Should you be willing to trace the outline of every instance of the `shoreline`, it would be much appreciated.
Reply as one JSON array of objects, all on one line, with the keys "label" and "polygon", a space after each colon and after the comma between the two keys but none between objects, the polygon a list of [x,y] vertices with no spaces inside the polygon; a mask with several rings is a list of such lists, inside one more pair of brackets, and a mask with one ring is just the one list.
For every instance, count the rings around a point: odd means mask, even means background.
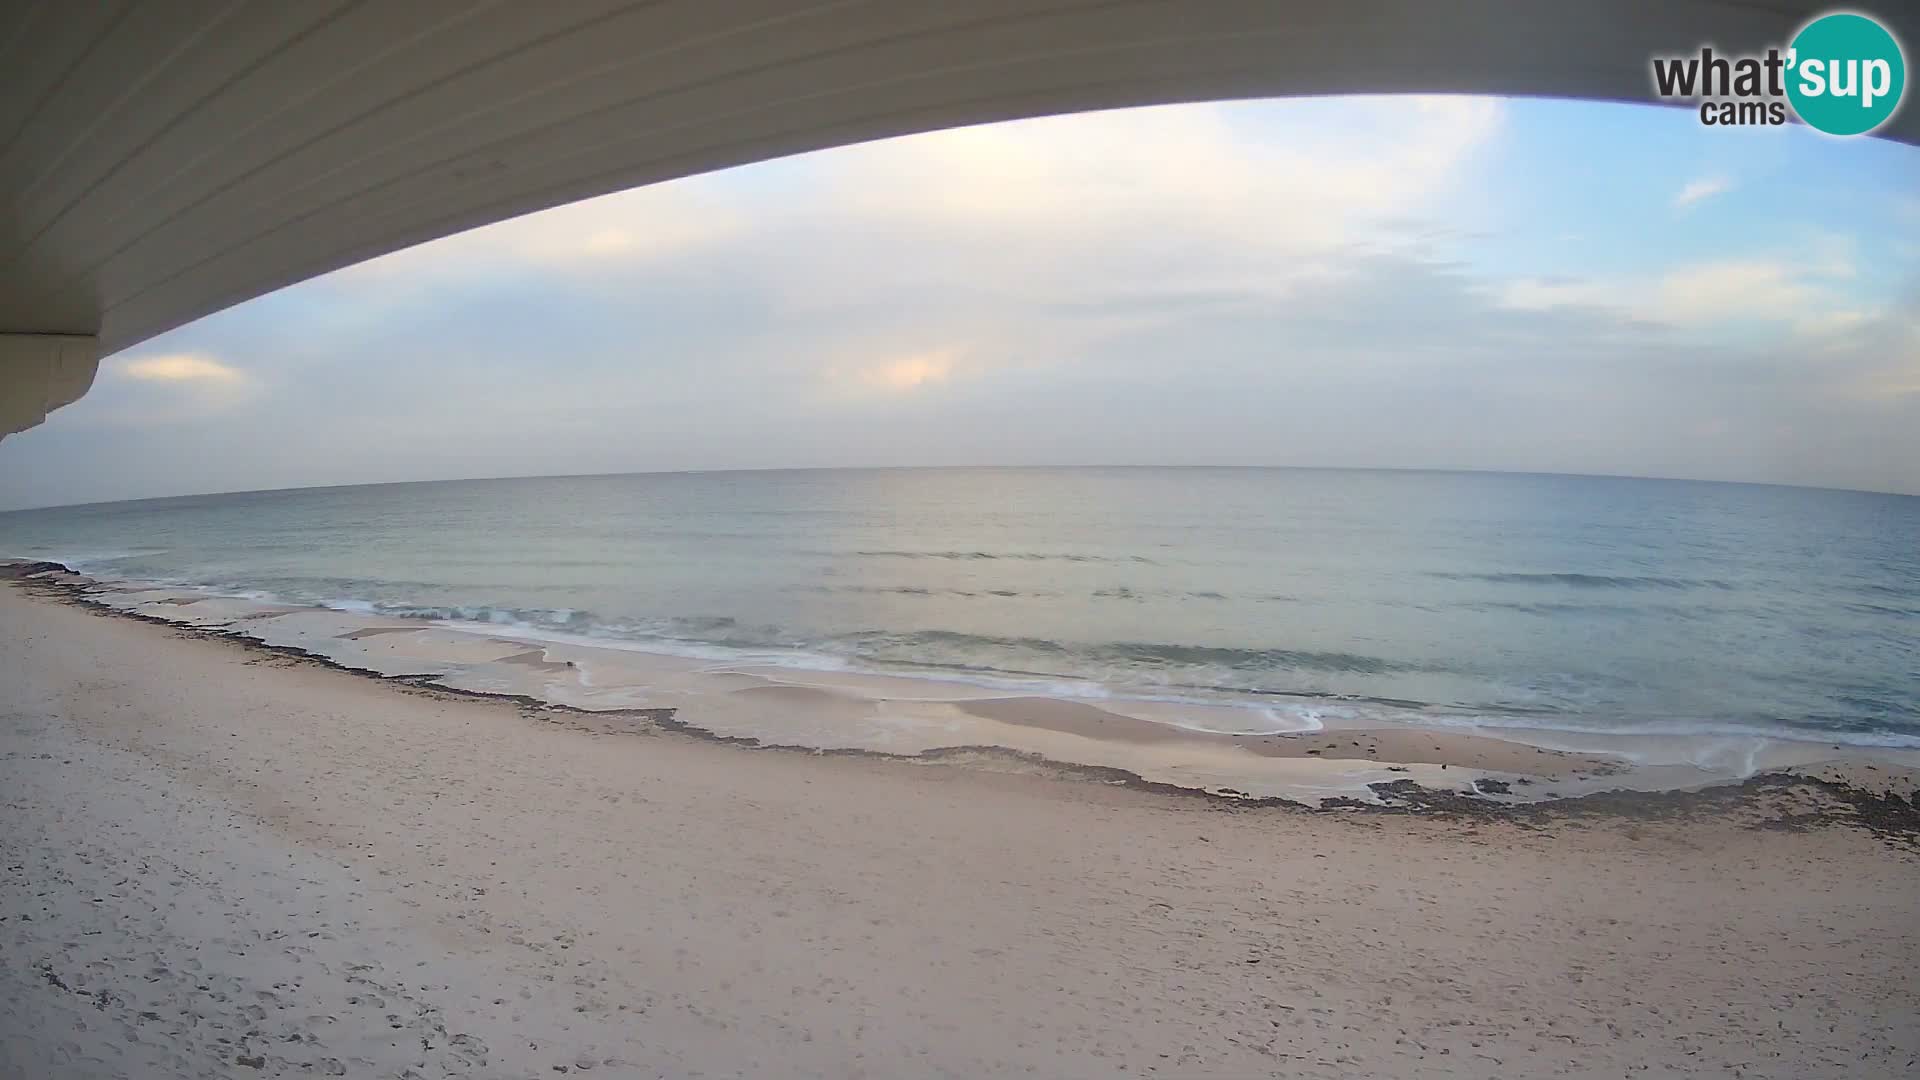
[{"label": "shoreline", "polygon": [[8,823],[0,850],[0,1072],[25,1076],[552,1076],[1019,1076],[1547,1076],[1693,1073],[1756,1076],[1904,1076],[1920,1053],[1920,928],[1911,920],[1920,849],[1821,782],[1788,775],[1683,794],[1627,794],[1514,805],[1298,805],[1163,788],[991,751],[900,758],[850,751],[752,753],[713,734],[349,672],[288,650],[14,587],[0,591],[0,781]]},{"label": "shoreline", "polygon": [[[524,613],[511,609],[391,605],[356,599],[297,600],[215,584],[100,576],[42,556],[0,556],[0,579],[13,567],[40,568],[97,597],[132,597],[125,610],[205,605],[226,611],[214,619],[236,622],[301,612],[364,622],[364,628],[335,636],[353,638],[435,629],[497,641],[513,641],[530,650],[577,649],[607,655],[629,654],[721,668],[762,670],[792,676],[800,686],[835,677],[935,691],[932,700],[1027,697],[1088,703],[1111,702],[1168,715],[1144,718],[1197,735],[1289,735],[1326,730],[1404,730],[1461,733],[1544,748],[1637,758],[1617,748],[1633,743],[1742,742],[1867,754],[1909,754],[1911,767],[1920,768],[1920,735],[1869,727],[1834,730],[1778,721],[1627,719],[1617,726],[1597,726],[1557,712],[1493,704],[1478,706],[1334,692],[1200,684],[1107,684],[1084,675],[1034,670],[955,666],[808,651],[804,646],[768,645],[676,637],[632,637],[515,621]],[[1182,712],[1240,717],[1226,729],[1190,726],[1173,716]],[[1275,727],[1247,726],[1245,715],[1262,712]],[[162,617],[166,621],[206,627],[206,619]],[[1356,717],[1354,710],[1391,710]],[[569,608],[548,615],[572,615]]]},{"label": "shoreline", "polygon": [[[1818,790],[1820,806],[1777,815],[1795,828],[1823,825],[1855,826],[1889,842],[1920,848],[1920,770],[1903,760],[1918,754],[1860,752],[1682,784],[1610,784],[1636,770],[1621,760],[1437,728],[1333,728],[1282,734],[1233,735],[1188,729],[1104,710],[1080,700],[985,694],[953,700],[954,708],[1010,728],[1066,737],[1068,752],[1085,742],[1163,746],[1220,746],[1265,759],[1317,767],[1347,761],[1393,773],[1330,794],[1308,778],[1292,777],[1307,793],[1263,794],[1230,787],[1168,782],[1122,766],[999,743],[930,746],[908,754],[856,746],[820,746],[728,731],[682,719],[676,707],[588,708],[531,693],[466,686],[441,674],[394,674],[295,645],[277,644],[235,628],[230,620],[192,621],[114,605],[101,594],[168,592],[103,583],[56,563],[0,560],[0,584],[39,598],[349,674],[411,692],[509,704],[580,731],[622,735],[668,734],[745,749],[923,764],[960,764],[984,771],[1010,769],[1249,809],[1272,808],[1320,813],[1433,814],[1537,825],[1573,817],[1598,816],[1648,820],[1744,810],[1772,800],[1804,804],[1807,788]],[[757,709],[774,710],[834,699],[836,688],[794,683],[743,687]],[[541,673],[573,673],[575,661],[553,661],[536,640],[499,637],[521,650],[489,661]],[[349,642],[418,633],[432,626],[375,625],[334,635]],[[192,593],[144,601],[143,606],[182,608],[232,597]],[[270,615],[326,610],[285,605],[262,605]],[[1470,779],[1445,783],[1448,771]],[[878,676],[891,682],[912,682],[906,677]]]},{"label": "shoreline", "polygon": [[0,1074],[53,1077],[464,1076],[1060,1076],[1611,1076],[1888,1077],[1908,1075],[1920,1053],[1920,929],[1912,919],[1920,850],[1827,784],[1787,775],[1689,793],[1633,793],[1529,804],[1297,806],[1194,793],[988,751],[895,758],[854,751],[751,753],[721,737],[645,721],[347,672],[292,650],[0,587],[0,868]]}]

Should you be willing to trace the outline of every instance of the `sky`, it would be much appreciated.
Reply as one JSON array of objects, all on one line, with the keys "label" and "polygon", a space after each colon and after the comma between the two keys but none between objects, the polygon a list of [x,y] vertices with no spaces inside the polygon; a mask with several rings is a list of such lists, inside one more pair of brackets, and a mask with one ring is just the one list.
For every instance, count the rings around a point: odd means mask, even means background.
[{"label": "sky", "polygon": [[1210,464],[1446,468],[1621,474],[1801,484],[1920,494],[1920,148],[1785,128],[1708,129],[1687,109],[1543,100],[1380,97],[1184,105],[1057,117],[918,135],[773,161],[576,203],[397,252],[234,307],[104,360],[90,395],[0,445],[0,509],[214,491],[464,477],[701,469],[960,464]]}]

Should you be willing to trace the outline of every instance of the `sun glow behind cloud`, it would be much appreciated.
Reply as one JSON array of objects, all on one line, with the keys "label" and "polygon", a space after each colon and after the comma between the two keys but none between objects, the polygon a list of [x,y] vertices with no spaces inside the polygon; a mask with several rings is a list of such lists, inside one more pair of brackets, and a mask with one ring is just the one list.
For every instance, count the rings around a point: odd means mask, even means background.
[{"label": "sun glow behind cloud", "polygon": [[198,382],[231,384],[243,381],[245,377],[241,372],[205,354],[193,353],[181,353],[131,359],[123,363],[120,370],[133,379],[152,382]]},{"label": "sun glow behind cloud", "polygon": [[246,417],[248,408],[267,398],[267,388],[256,376],[206,351],[194,350],[130,356],[109,361],[104,370],[110,377],[101,380],[87,399],[93,424],[123,432],[144,430],[186,432],[215,417],[229,420]]},{"label": "sun glow behind cloud", "polygon": [[950,348],[920,353],[880,363],[859,372],[859,381],[866,386],[897,392],[907,392],[947,381],[953,376],[960,349]]}]

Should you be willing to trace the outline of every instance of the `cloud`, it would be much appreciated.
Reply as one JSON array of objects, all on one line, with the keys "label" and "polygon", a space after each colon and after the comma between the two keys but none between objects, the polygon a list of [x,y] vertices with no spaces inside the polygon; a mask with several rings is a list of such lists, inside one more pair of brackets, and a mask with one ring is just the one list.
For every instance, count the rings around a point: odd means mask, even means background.
[{"label": "cloud", "polygon": [[1839,340],[1860,329],[1873,325],[1880,314],[1876,311],[1860,309],[1840,309],[1824,311],[1807,315],[1794,321],[1796,328],[1806,336]]},{"label": "cloud", "polygon": [[208,355],[197,353],[180,353],[138,358],[125,361],[119,366],[119,371],[128,377],[142,381],[172,383],[188,383],[192,382],[233,384],[245,381],[246,375]]},{"label": "cloud", "polygon": [[1706,199],[1725,193],[1733,187],[1732,182],[1724,176],[1712,176],[1689,181],[1675,196],[1671,204],[1677,209],[1686,209]]},{"label": "cloud", "polygon": [[859,326],[857,348],[832,350],[834,357],[917,353],[928,339],[967,341],[967,373],[1074,363],[1114,336],[1194,316],[1184,298],[1223,298],[1238,305],[1288,294],[1327,274],[1347,272],[1338,259],[1353,245],[1409,247],[1502,127],[1507,105],[1494,99],[1373,98],[1307,103],[1171,106],[1057,117],[928,133],[783,161],[781,181],[804,195],[759,207],[753,228],[718,246],[690,268],[725,267],[784,324]]},{"label": "cloud", "polygon": [[1441,193],[1458,168],[1500,131],[1506,106],[1498,100],[1413,96],[1347,100],[1343,125],[1326,125],[1303,110],[1269,110],[1261,131],[1247,130],[1246,109],[1230,105],[1166,106],[1052,117],[940,131],[834,151],[814,158],[832,173],[827,185],[874,216],[923,222],[1038,229],[1047,235],[1099,232],[1116,225],[1139,231],[1163,223],[1239,247],[1274,241],[1295,249],[1338,240],[1355,220],[1409,211]]},{"label": "cloud", "polygon": [[[1158,287],[1171,263],[1197,288],[1241,287],[1243,275],[1285,276],[1295,255],[1339,247],[1381,217],[1418,212],[1446,195],[1460,168],[1499,133],[1507,105],[1491,99],[1398,97],[1310,103],[1166,106],[1054,117],[939,131],[829,150],[628,192],[524,216],[348,267],[301,288],[358,322],[400,309],[445,306],[448,293],[537,273],[581,289],[614,289],[617,278],[667,266],[715,268],[767,290],[763,299],[795,318],[856,307],[873,296],[870,259],[883,252],[898,283],[925,281],[941,270],[964,289],[1070,295],[1087,277],[1125,275]],[[1220,252],[1250,252],[1250,264],[1215,257]]]},{"label": "cloud", "polygon": [[265,386],[252,374],[218,358],[214,353],[199,349],[115,358],[102,368],[107,377],[100,380],[72,419],[78,426],[117,429],[177,429],[216,416],[244,415],[242,407],[257,404],[264,396]]},{"label": "cloud", "polygon": [[1612,282],[1570,277],[1517,277],[1502,282],[1492,288],[1502,306],[1513,310],[1538,311],[1571,308],[1625,309],[1632,306],[1630,298],[1618,284]]},{"label": "cloud", "polygon": [[828,370],[829,379],[848,380],[862,388],[899,393],[915,391],[932,384],[945,383],[954,375],[956,364],[963,352],[957,346],[920,352],[869,364],[851,366],[833,365]]},{"label": "cloud", "polygon": [[885,364],[871,371],[872,381],[892,389],[909,390],[930,383],[945,382],[952,374],[956,350],[944,350],[908,357]]},{"label": "cloud", "polygon": [[1669,271],[1658,278],[1650,314],[1663,320],[1680,323],[1710,322],[1738,318],[1793,320],[1813,313],[1821,293],[1801,267],[1775,259],[1732,258],[1693,263]]},{"label": "cloud", "polygon": [[319,281],[352,289],[369,285],[386,291],[398,284],[419,288],[449,281],[458,282],[524,267],[592,273],[609,262],[657,261],[687,254],[726,239],[743,227],[745,219],[731,208],[684,186],[654,185],[537,212],[394,252],[334,272]]},{"label": "cloud", "polygon": [[1734,324],[1745,327],[1778,326],[1809,335],[1842,333],[1879,315],[1879,310],[1843,285],[1857,275],[1850,238],[1807,229],[1802,242],[1785,251],[1691,260],[1658,271],[1592,278],[1515,277],[1500,284],[1496,290],[1503,306],[1521,310],[1579,308],[1611,310],[1635,319],[1686,328],[1704,329]]},{"label": "cloud", "polygon": [[1842,365],[1849,356],[1869,358],[1865,362],[1842,366],[1844,377],[1839,383],[1840,393],[1881,406],[1902,405],[1913,407],[1915,426],[1920,426],[1920,302],[1914,302],[1907,309],[1849,325],[1833,352],[1840,353]]}]

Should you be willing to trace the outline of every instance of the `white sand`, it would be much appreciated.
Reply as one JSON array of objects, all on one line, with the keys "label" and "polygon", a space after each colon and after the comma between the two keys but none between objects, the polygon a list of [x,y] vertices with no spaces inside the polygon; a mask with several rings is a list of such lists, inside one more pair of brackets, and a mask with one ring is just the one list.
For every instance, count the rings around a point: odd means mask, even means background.
[{"label": "white sand", "polygon": [[1585,817],[1538,829],[1453,819],[1252,809],[1039,775],[744,749],[673,735],[591,735],[506,704],[452,699],[0,590],[0,1077],[312,1075],[550,1077],[591,1067],[591,1076],[1911,1076],[1920,1064],[1920,856],[1849,827],[1757,831],[1740,807],[1674,822]]}]

